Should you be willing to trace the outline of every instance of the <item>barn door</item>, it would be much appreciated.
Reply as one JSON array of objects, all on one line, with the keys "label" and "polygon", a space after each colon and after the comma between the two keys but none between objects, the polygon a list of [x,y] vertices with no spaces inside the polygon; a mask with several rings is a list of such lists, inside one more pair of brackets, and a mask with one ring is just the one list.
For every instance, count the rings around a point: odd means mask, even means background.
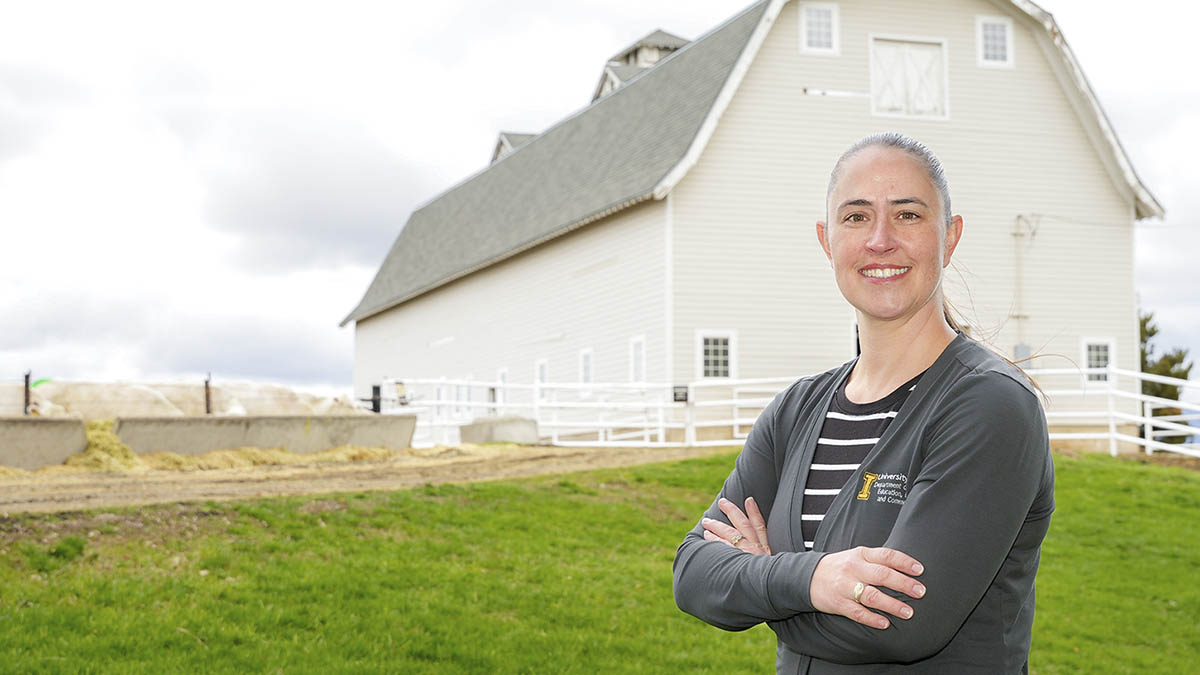
[{"label": "barn door", "polygon": [[872,44],[872,88],[873,112],[880,114],[889,114],[942,117],[946,114],[946,95],[943,45],[939,43],[875,38]]}]

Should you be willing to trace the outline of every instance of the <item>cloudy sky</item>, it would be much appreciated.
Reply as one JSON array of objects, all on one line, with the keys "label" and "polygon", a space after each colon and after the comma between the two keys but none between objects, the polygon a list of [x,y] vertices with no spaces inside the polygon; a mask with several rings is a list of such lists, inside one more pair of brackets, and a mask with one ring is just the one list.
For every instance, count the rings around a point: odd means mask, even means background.
[{"label": "cloudy sky", "polygon": [[[328,390],[349,390],[353,354],[352,329],[336,325],[355,306],[411,209],[485,165],[498,130],[540,131],[587,103],[605,58],[657,26],[692,39],[747,5],[749,0],[552,0],[402,2],[374,1],[37,2],[0,0],[0,381],[19,378],[28,368],[38,377],[115,380],[226,378],[271,381]],[[1169,211],[1166,220],[1138,224],[1137,283],[1142,305],[1158,314],[1161,345],[1187,346],[1200,358],[1200,288],[1192,276],[1200,264],[1200,143],[1200,79],[1183,66],[1194,63],[1195,8],[1166,0],[1146,0],[1135,5],[1091,0],[1043,0],[1066,34],[1143,179]]]}]

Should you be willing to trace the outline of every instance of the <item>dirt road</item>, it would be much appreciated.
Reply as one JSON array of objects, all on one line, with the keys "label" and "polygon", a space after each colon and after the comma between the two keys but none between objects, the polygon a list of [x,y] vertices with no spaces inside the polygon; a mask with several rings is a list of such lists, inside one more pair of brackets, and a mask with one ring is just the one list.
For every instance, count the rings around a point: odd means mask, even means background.
[{"label": "dirt road", "polygon": [[106,507],[210,500],[221,501],[275,496],[398,489],[427,483],[470,482],[661,462],[728,452],[732,448],[578,448],[510,446],[499,449],[483,447],[475,450],[452,448],[433,456],[427,454],[397,457],[386,460],[187,471],[159,470],[136,473],[31,474],[20,477],[0,477],[0,514],[62,512]]}]

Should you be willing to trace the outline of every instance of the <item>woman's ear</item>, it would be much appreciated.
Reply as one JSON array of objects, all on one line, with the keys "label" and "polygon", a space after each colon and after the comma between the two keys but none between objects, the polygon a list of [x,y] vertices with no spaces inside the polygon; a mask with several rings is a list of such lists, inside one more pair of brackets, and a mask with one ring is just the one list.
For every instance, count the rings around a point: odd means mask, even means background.
[{"label": "woman's ear", "polygon": [[816,234],[822,248],[827,258],[832,266],[832,258],[828,240],[827,238],[828,234],[825,221],[816,221]]},{"label": "woman's ear", "polygon": [[944,267],[949,265],[954,251],[961,238],[964,221],[961,215],[954,215],[946,229],[945,243],[945,250],[943,264]]}]

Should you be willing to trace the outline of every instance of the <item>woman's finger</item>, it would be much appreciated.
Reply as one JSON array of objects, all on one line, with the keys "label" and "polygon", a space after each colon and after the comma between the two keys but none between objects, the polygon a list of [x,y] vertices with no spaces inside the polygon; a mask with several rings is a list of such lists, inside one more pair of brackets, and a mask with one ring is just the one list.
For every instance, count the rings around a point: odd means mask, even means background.
[{"label": "woman's finger", "polygon": [[732,545],[732,541],[736,535],[741,534],[737,529],[719,520],[708,518],[703,518],[701,523],[705,530],[712,533],[723,540]]},{"label": "woman's finger", "polygon": [[890,625],[887,618],[869,610],[865,605],[848,598],[838,604],[836,613],[840,614],[856,622],[869,627],[879,629],[885,629]]},{"label": "woman's finger", "polygon": [[883,547],[873,548],[865,548],[861,549],[863,560],[885,566],[906,574],[919,575],[923,573],[924,568],[916,559],[898,550]]},{"label": "woman's finger", "polygon": [[914,613],[912,607],[901,601],[889,595],[882,592],[874,586],[866,584],[863,591],[859,597],[859,603],[866,607],[873,608],[902,619],[910,619]]},{"label": "woman's finger", "polygon": [[919,598],[925,595],[925,586],[918,581],[904,574],[886,566],[866,562],[866,566],[861,576],[865,582],[880,587],[888,588],[904,594],[912,598]]},{"label": "woman's finger", "polygon": [[731,501],[723,497],[718,500],[718,506],[721,510],[729,519],[732,525],[744,536],[752,539],[757,543],[758,535],[748,518],[743,513],[738,506]]},{"label": "woman's finger", "polygon": [[761,512],[756,502],[753,497],[748,497],[745,503],[747,516],[758,537],[760,544],[767,555],[771,554],[771,550],[769,546],[766,524]]}]

